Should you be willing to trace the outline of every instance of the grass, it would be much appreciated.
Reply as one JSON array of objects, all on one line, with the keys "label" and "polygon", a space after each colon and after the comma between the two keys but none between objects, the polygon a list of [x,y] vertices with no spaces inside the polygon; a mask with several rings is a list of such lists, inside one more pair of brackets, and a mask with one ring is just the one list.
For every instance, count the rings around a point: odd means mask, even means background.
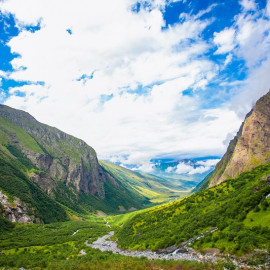
[{"label": "grass", "polygon": [[[102,252],[85,245],[84,241],[88,239],[88,242],[92,242],[100,236],[102,236],[108,232],[108,228],[104,224],[103,218],[89,216],[87,220],[81,221],[73,221],[43,225],[31,224],[33,225],[25,225],[17,224],[14,230],[0,235],[0,249],[2,253],[0,256],[0,268],[17,269],[23,267],[27,269],[94,269],[99,270],[108,269],[123,270],[146,269],[151,270],[155,269],[182,270],[216,269],[219,270],[223,269],[224,264],[219,263],[215,265],[208,263],[202,263],[186,261],[176,262],[178,261],[153,260],[149,260],[145,258],[137,258],[127,257],[109,252]],[[87,254],[81,255],[82,250]],[[76,231],[79,231],[74,235],[72,234]]]},{"label": "grass", "polygon": [[[100,168],[92,161],[97,161],[95,151],[85,143],[56,129],[40,123],[26,113],[2,106],[1,108],[10,120],[0,116],[0,188],[12,196],[20,198],[23,201],[32,209],[31,214],[34,214],[44,222],[60,221],[67,219],[61,206],[65,206],[78,213],[85,214],[99,210],[107,213],[120,213],[119,206],[123,206],[127,211],[131,208],[141,209],[146,206],[152,205],[148,197],[144,196],[142,191],[139,192],[126,183],[125,179],[135,176],[137,181],[145,182],[145,179],[127,170],[126,171],[120,170],[115,176],[116,186],[111,181],[110,177],[104,176],[107,178],[105,182],[101,181],[99,189],[104,188],[105,194],[105,199],[101,198],[96,194],[86,194],[82,192],[78,192],[74,185],[65,183],[65,178],[69,172],[72,176],[72,168],[76,169],[83,166],[84,175],[93,173],[99,178]],[[41,174],[46,176],[46,181],[38,180],[38,184],[34,183],[31,179],[34,173],[38,178]],[[38,185],[39,183],[44,189],[49,190],[51,199],[45,193]],[[37,162],[32,162],[24,154],[28,153]],[[52,163],[50,169],[45,169],[49,172],[42,171],[41,168],[48,166]],[[39,154],[47,155],[40,158]],[[55,204],[52,208],[52,200]],[[55,209],[58,214],[55,214]]]},{"label": "grass", "polygon": [[[269,207],[265,210],[261,209],[260,211],[256,212],[254,210],[249,212],[247,215],[245,220],[244,221],[244,225],[250,227],[259,226],[266,227],[270,226],[270,207]],[[267,200],[270,205],[270,200],[269,196]]]},{"label": "grass", "polygon": [[21,141],[23,145],[37,153],[43,153],[43,151],[38,144],[26,131],[19,127],[15,125],[10,121],[0,116],[0,125],[2,130],[1,134],[2,140],[1,138],[1,143],[5,144],[9,143],[10,139],[10,136],[3,136],[3,130],[5,134],[7,133],[12,135],[12,137],[17,139],[17,140]]},{"label": "grass", "polygon": [[[193,244],[196,249],[214,248],[215,247],[219,248],[223,251],[238,254],[243,254],[255,248],[266,248],[270,249],[270,223],[269,216],[270,208],[269,204],[265,202],[265,195],[270,193],[270,186],[266,180],[266,176],[270,174],[270,164],[266,164],[258,167],[250,172],[244,173],[235,179],[228,180],[213,188],[200,192],[194,194],[181,200],[173,202],[141,212],[126,219],[123,225],[117,232],[119,243],[123,248],[140,249],[162,249],[174,244],[179,245],[183,242],[203,232],[212,227],[219,227],[218,231],[203,238]],[[255,221],[250,225],[251,218]]]},{"label": "grass", "polygon": [[167,202],[173,198],[177,198],[182,197],[188,194],[188,192],[183,192],[182,188],[178,188],[180,189],[170,187],[170,183],[165,180],[161,178],[146,174],[143,174],[126,169],[115,164],[103,161],[99,161],[100,165],[115,178],[119,180],[124,187],[131,191],[141,195],[142,196],[148,198],[150,202],[154,204]]}]

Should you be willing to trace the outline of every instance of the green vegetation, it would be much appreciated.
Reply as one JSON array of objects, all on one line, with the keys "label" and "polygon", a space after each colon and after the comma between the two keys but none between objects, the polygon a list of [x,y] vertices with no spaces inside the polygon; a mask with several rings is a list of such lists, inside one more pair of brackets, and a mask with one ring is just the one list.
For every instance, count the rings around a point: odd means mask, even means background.
[{"label": "green vegetation", "polygon": [[[63,207],[64,206],[84,216],[90,212],[102,211],[108,214],[126,212],[147,207],[187,194],[176,189],[166,186],[166,181],[160,178],[148,175],[142,175],[107,162],[100,162],[102,166],[99,166],[94,149],[81,140],[67,134],[57,129],[38,122],[32,116],[27,113],[1,105],[0,110],[0,160],[1,164],[0,175],[0,189],[12,196],[18,197],[32,209],[28,214],[33,214],[45,223],[68,220]],[[47,199],[49,194],[51,200]]]},{"label": "green vegetation", "polygon": [[185,196],[189,193],[184,191],[180,188],[172,187],[168,181],[156,176],[150,175],[150,174],[134,172],[130,170],[126,169],[115,164],[103,161],[99,161],[99,162],[103,169],[107,171],[110,175],[116,179],[122,184],[124,188],[130,191],[131,193],[136,194],[136,197],[141,197],[148,198],[151,203],[160,203],[169,201],[169,200]]},{"label": "green vegetation", "polygon": [[[159,250],[172,245],[179,245],[193,237],[192,245],[196,250],[206,251],[210,249],[218,249],[222,252],[243,255],[258,249],[270,251],[270,197],[266,196],[270,194],[270,164],[262,165],[249,172],[244,173],[235,179],[230,179],[210,189],[206,189],[212,177],[223,172],[235,146],[235,141],[231,142],[227,154],[214,173],[208,176],[198,188],[198,192],[176,201],[171,200],[188,195],[191,182],[187,184],[184,192],[179,190],[183,187],[180,180],[175,184],[169,179],[164,179],[147,174],[137,173],[107,162],[101,161],[99,166],[94,150],[83,142],[56,129],[39,123],[28,114],[1,105],[0,128],[0,189],[8,198],[8,205],[14,207],[16,198],[20,199],[28,215],[33,217],[34,221],[41,224],[24,225],[10,222],[1,215],[7,209],[0,203],[0,267],[38,269],[191,269],[235,269],[230,263],[204,264],[193,262],[150,261],[145,258],[132,258],[92,249],[86,246],[85,241],[92,242],[109,231],[102,217],[89,216],[89,212],[118,214],[122,212],[129,212],[124,215],[106,216],[116,233],[115,237],[122,248]],[[264,254],[256,257],[256,264],[265,263]],[[163,205],[157,203],[172,201]],[[20,210],[13,208],[14,213]],[[209,233],[210,228],[216,229]],[[130,212],[137,209],[141,210],[134,212]],[[4,118],[8,115],[10,120]],[[195,237],[204,234],[199,238]]]},{"label": "green vegetation", "polygon": [[[28,148],[38,153],[43,153],[43,151],[38,144],[26,131],[19,127],[15,125],[9,120],[0,116],[0,124],[1,130],[0,128],[1,133],[0,134],[3,139],[0,140],[0,142],[5,144],[3,145],[5,145],[9,143],[11,138],[13,138],[13,141],[19,141]],[[6,133],[7,134],[9,135],[7,137]]]},{"label": "green vegetation", "polygon": [[42,191],[39,186],[34,183],[28,178],[27,173],[30,169],[36,170],[26,158],[22,156],[20,152],[13,146],[8,146],[8,147],[17,159],[11,158],[5,153],[0,150],[0,189],[12,196],[18,197],[25,203],[30,206],[32,210],[29,210],[28,215],[34,214],[36,218],[40,218],[43,222],[47,223],[60,221],[64,221],[68,219],[66,212],[61,206]]},{"label": "green vegetation", "polygon": [[195,192],[202,191],[207,189],[209,185],[211,177],[212,177],[213,172],[212,172],[206,176],[193,190],[193,192]]},{"label": "green vegetation", "polygon": [[[14,228],[15,225],[12,222],[5,218],[0,215],[0,233],[4,233],[5,231],[9,231],[13,228]],[[0,203],[0,207],[1,209],[1,205]]]},{"label": "green vegetation", "polygon": [[[228,180],[217,186],[201,192],[196,193],[184,199],[141,212],[127,220],[123,227],[118,230],[117,235],[120,246],[124,248],[141,249],[151,249],[153,250],[165,248],[174,244],[179,245],[183,242],[193,237],[205,232],[210,228],[215,227],[219,227],[216,232],[207,234],[206,236],[193,243],[194,248],[201,250],[211,248],[218,248],[225,252],[240,254],[245,253],[255,248],[263,248],[270,249],[270,214],[269,199],[265,200],[265,196],[270,193],[270,182],[266,177],[270,172],[270,164],[260,166],[249,172],[244,173],[235,179]],[[255,221],[256,219],[263,220],[263,222]]]},{"label": "green vegetation", "polygon": [[87,247],[84,243],[87,239],[89,244],[108,232],[108,228],[104,224],[104,219],[89,216],[87,220],[83,221],[74,221],[44,225],[39,225],[35,224],[29,225],[21,225],[17,224],[13,230],[0,235],[0,267],[5,267],[17,269],[21,267],[28,269],[92,269],[100,270],[107,269],[129,270],[138,269],[169,269],[173,270],[180,269],[192,270],[209,269],[224,269],[221,264],[214,265],[207,263],[166,261],[150,261],[145,258],[132,258],[114,254],[110,252],[103,252]]}]

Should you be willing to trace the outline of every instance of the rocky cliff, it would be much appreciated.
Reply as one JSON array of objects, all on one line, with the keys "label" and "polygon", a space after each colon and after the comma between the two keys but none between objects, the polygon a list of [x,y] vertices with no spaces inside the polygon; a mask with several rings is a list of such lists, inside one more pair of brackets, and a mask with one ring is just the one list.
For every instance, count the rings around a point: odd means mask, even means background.
[{"label": "rocky cliff", "polygon": [[3,194],[1,190],[0,193],[0,213],[6,218],[13,222],[26,223],[30,223],[34,222],[37,223],[41,223],[40,219],[35,217],[34,215],[28,215],[29,212],[33,212],[33,209],[29,209],[29,207],[23,202],[18,198],[16,198],[16,197],[11,200],[9,199],[7,195]]},{"label": "rocky cliff", "polygon": [[234,139],[229,144],[227,151],[221,160],[217,165],[213,173],[209,179],[209,187],[214,186],[229,178],[235,178],[243,172],[251,170],[259,165],[264,164],[270,161],[270,91],[258,100],[250,113],[246,117]]}]

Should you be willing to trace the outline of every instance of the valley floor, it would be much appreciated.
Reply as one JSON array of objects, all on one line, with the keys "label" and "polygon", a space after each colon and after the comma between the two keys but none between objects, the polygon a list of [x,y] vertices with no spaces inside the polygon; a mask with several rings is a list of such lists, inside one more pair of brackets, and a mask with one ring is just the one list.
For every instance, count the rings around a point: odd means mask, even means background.
[{"label": "valley floor", "polygon": [[[166,249],[156,252],[149,250],[138,250],[122,249],[117,246],[117,242],[110,239],[114,236],[114,231],[110,231],[109,233],[99,238],[95,241],[90,244],[89,245],[88,240],[84,242],[86,246],[96,249],[100,250],[102,252],[110,252],[121,255],[129,257],[146,258],[150,260],[190,261],[202,263],[212,263],[213,265],[211,269],[215,269],[224,264],[224,269],[227,269],[225,265],[230,266],[229,269],[268,269],[269,265],[267,263],[256,266],[251,266],[243,262],[243,258],[239,257],[224,255],[220,254],[216,251],[208,254],[203,254],[191,248],[186,248],[185,246],[185,251],[181,251],[180,248],[175,247],[170,251]],[[106,226],[110,227],[107,222]]]},{"label": "valley floor", "polygon": [[[102,218],[92,217],[84,221],[73,221],[43,225],[31,224],[33,225],[25,225],[17,224],[14,230],[0,234],[0,268],[5,269],[73,269],[93,269],[97,270],[110,269],[114,270],[153,269],[166,269],[171,270],[192,269],[196,270],[203,269],[212,269],[223,270],[225,263],[200,262],[200,258],[188,256],[179,257],[182,261],[175,261],[170,259],[179,259],[169,255],[158,255],[154,256],[154,252],[142,251],[125,251],[118,249],[116,244],[112,241],[105,241],[113,234],[109,232],[112,229],[106,224]],[[103,252],[97,249],[97,242],[103,247]],[[140,256],[132,258],[135,253]],[[109,244],[113,249],[107,249]],[[231,263],[226,264],[231,265]]]},{"label": "valley floor", "polygon": [[[270,188],[270,164],[266,164],[233,180],[229,180],[214,188],[200,192],[174,202],[116,216],[97,217],[92,215],[79,217],[76,213],[70,214],[70,218],[77,219],[72,221],[43,224],[23,224],[15,223],[15,227],[7,228],[0,227],[0,269],[58,269],[133,270],[158,270],[188,270],[261,269],[269,269],[270,257],[269,258],[270,230],[269,226],[270,208],[269,200]],[[184,236],[179,242],[170,240],[169,236],[174,237],[180,234]],[[186,251],[179,250],[179,247],[184,247]],[[157,243],[161,243],[160,247],[156,248]],[[212,254],[203,252],[212,251]],[[117,243],[123,248],[118,248]],[[193,249],[202,251],[200,253]],[[222,252],[221,247],[225,247]]]},{"label": "valley floor", "polygon": [[91,247],[95,249],[98,249],[103,252],[106,251],[110,251],[115,254],[118,254],[126,256],[135,257],[145,257],[152,260],[154,259],[169,260],[183,260],[194,261],[203,262],[204,260],[208,261],[209,259],[215,262],[217,261],[213,258],[200,257],[195,252],[185,253],[181,253],[173,252],[169,254],[161,253],[154,252],[149,250],[144,250],[140,251],[134,250],[127,250],[121,249],[117,247],[117,242],[108,240],[114,235],[114,231],[110,231],[108,234],[99,238],[91,244],[89,244],[87,240],[85,243],[86,245]]}]

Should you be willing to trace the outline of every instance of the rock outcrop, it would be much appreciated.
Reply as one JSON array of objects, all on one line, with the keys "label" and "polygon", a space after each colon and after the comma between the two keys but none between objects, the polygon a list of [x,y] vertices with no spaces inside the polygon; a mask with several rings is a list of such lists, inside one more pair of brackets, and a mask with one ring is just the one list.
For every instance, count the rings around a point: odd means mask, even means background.
[{"label": "rock outcrop", "polygon": [[29,207],[18,198],[15,197],[12,201],[9,200],[7,195],[3,194],[0,190],[0,203],[2,206],[2,210],[0,209],[2,213],[3,216],[13,222],[25,223],[30,223],[34,222],[37,223],[41,223],[41,220],[33,215],[29,215],[28,213],[33,211],[34,210]]},{"label": "rock outcrop", "polygon": [[238,176],[243,172],[251,170],[259,165],[264,164],[270,161],[270,92],[259,99],[250,113],[246,117],[244,122],[243,122],[239,131],[233,140],[229,144],[227,151],[221,160],[217,165],[209,180],[209,187],[214,186],[229,178],[234,178]]}]

